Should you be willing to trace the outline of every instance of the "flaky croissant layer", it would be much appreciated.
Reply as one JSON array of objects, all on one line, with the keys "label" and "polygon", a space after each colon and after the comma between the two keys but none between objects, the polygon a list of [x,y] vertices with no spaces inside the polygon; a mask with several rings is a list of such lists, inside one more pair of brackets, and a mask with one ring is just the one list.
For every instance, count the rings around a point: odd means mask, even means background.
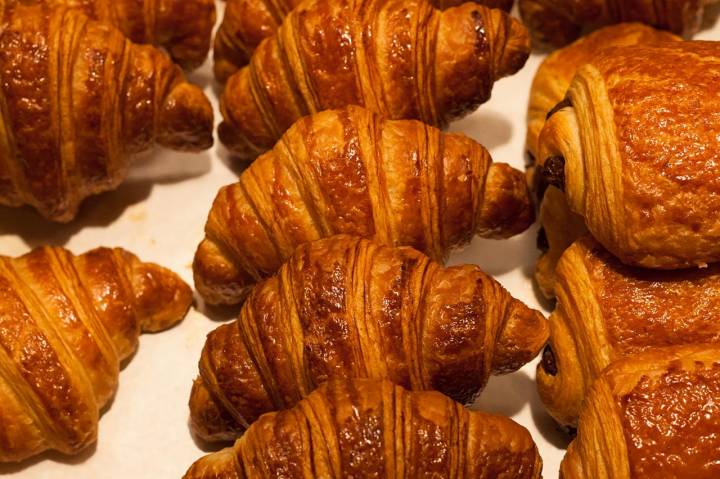
[{"label": "flaky croissant layer", "polygon": [[686,41],[621,47],[604,50],[579,70],[568,91],[568,103],[550,116],[541,133],[539,143],[542,169],[556,179],[550,182],[564,189],[570,210],[583,217],[589,230],[601,244],[627,264],[651,268],[674,269],[705,265],[720,260],[720,220],[716,213],[720,208],[720,179],[716,166],[720,158],[720,122],[712,120],[720,109],[717,87],[720,77],[720,42]]},{"label": "flaky croissant layer", "polygon": [[541,476],[542,462],[535,445],[527,430],[507,418],[470,411],[437,392],[409,392],[387,381],[355,380],[326,383],[292,409],[262,416],[232,447],[200,459],[186,472],[185,479],[218,479],[222,478],[271,479],[279,477],[290,479],[316,478],[437,477],[453,479],[504,477],[519,479],[537,479]]},{"label": "flaky croissant layer", "polygon": [[215,0],[36,0],[0,0],[0,17],[21,4],[45,4],[55,7],[65,7],[78,9],[91,18],[106,22],[116,27],[134,43],[148,43],[164,47],[173,59],[184,68],[196,68],[202,64],[209,52],[212,29],[215,23]]},{"label": "flaky croissant layer", "polygon": [[468,265],[444,268],[413,249],[384,247],[356,237],[336,236],[300,246],[275,276],[258,285],[244,304],[237,322],[219,327],[208,336],[200,363],[200,376],[194,386],[190,402],[193,430],[205,440],[233,439],[262,413],[292,406],[327,379],[351,377],[388,378],[395,383],[414,390],[437,390],[460,402],[470,402],[485,385],[489,376],[514,371],[535,357],[547,340],[548,328],[544,317],[512,297],[503,287],[477,267]]},{"label": "flaky croissant layer", "polygon": [[444,11],[437,10],[426,0],[308,0],[293,10],[286,18],[275,36],[264,41],[255,52],[249,65],[231,77],[220,101],[224,120],[219,129],[220,139],[238,159],[248,162],[269,149],[295,121],[305,115],[348,105],[360,105],[394,119],[419,119],[430,125],[445,127],[451,120],[464,116],[489,99],[494,82],[519,70],[524,64],[530,52],[528,33],[522,24],[503,11],[469,3]]},{"label": "flaky croissant layer", "polygon": [[490,238],[505,238],[524,231],[533,221],[533,211],[523,174],[504,164],[494,164],[485,148],[463,135],[443,133],[418,121],[390,121],[359,107],[350,108],[328,111],[297,121],[272,151],[262,156],[243,172],[238,183],[222,188],[218,194],[208,217],[205,240],[198,246],[193,267],[196,287],[208,303],[239,303],[255,282],[274,273],[300,244],[340,233],[370,238],[382,244],[412,246],[437,260],[443,260],[453,247],[468,243],[475,234]]},{"label": "flaky croissant layer", "polygon": [[117,30],[103,23],[88,20],[80,11],[36,5],[15,7],[6,18],[0,33],[0,194],[0,204],[11,206],[31,205],[47,218],[57,221],[69,221],[75,216],[82,201],[88,196],[113,189],[125,178],[133,155],[149,148],[155,143],[174,149],[196,151],[212,146],[213,114],[210,103],[199,88],[186,82],[181,70],[164,54],[152,47],[132,44]]},{"label": "flaky croissant layer", "polygon": [[125,250],[100,248],[76,257],[63,248],[44,247],[15,259],[0,256],[0,400],[0,462],[20,461],[50,448],[68,454],[75,454],[92,444],[97,436],[99,411],[114,393],[117,387],[120,362],[129,357],[136,348],[139,334],[143,331],[153,332],[167,328],[183,318],[192,300],[191,290],[177,275],[155,264],[142,262]]},{"label": "flaky croissant layer", "polygon": [[[216,78],[223,83],[233,74],[248,63],[254,51],[263,39],[273,36],[277,31],[285,17],[294,8],[300,4],[302,0],[228,0],[223,19],[214,41],[214,69]],[[515,0],[476,0],[476,2],[493,8],[501,8],[509,12]],[[431,0],[432,4],[441,9],[451,8],[463,4],[465,0]]]}]

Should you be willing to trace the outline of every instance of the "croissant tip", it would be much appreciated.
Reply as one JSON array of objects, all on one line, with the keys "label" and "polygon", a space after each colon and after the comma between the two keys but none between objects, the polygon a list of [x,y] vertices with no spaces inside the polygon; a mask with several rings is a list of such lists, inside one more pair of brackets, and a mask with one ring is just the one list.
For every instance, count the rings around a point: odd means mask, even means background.
[{"label": "croissant tip", "polygon": [[528,30],[523,23],[513,17],[507,16],[508,26],[506,36],[506,43],[500,56],[496,58],[495,69],[495,80],[510,76],[516,73],[524,67],[530,55],[532,47],[531,43],[530,34]]},{"label": "croissant tip", "polygon": [[206,238],[199,245],[193,261],[193,274],[195,287],[206,303],[216,306],[230,306],[242,303],[250,288],[255,284],[256,280],[246,273],[238,268],[224,256],[219,246],[214,242]]},{"label": "croissant tip", "polygon": [[158,332],[169,328],[182,320],[186,315],[192,304],[193,295],[190,286],[186,283],[174,272],[153,263],[145,263],[138,261],[134,264],[132,281],[141,319],[141,328],[143,332],[148,333]]},{"label": "croissant tip", "polygon": [[212,107],[209,100],[198,86],[186,82],[178,84],[172,89],[163,102],[160,121],[161,131],[157,141],[165,147],[181,151],[200,151],[208,149],[214,144],[213,134],[214,124],[214,116]]}]

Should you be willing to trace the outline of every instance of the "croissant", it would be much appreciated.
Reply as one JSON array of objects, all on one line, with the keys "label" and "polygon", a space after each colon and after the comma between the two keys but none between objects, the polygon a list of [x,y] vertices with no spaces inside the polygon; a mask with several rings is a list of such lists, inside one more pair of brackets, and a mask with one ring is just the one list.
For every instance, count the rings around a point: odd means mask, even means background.
[{"label": "croissant", "polygon": [[242,173],[239,182],[220,190],[211,209],[205,229],[206,236],[195,254],[194,271],[196,288],[209,303],[239,303],[255,282],[274,273],[300,244],[340,233],[370,238],[382,244],[412,246],[440,262],[454,246],[468,243],[475,233],[488,238],[504,238],[524,231],[533,221],[533,211],[523,174],[504,164],[493,164],[488,152],[479,144],[460,134],[445,134],[418,121],[390,121],[356,106],[340,110],[328,111],[302,119],[292,127],[274,149],[261,157]]},{"label": "croissant", "polygon": [[179,68],[154,47],[131,44],[114,28],[92,21],[76,10],[51,9],[43,4],[27,7],[19,6],[10,13],[0,31],[0,186],[0,204],[8,206],[33,205],[43,216],[56,221],[69,221],[75,216],[81,202],[88,196],[115,188],[126,177],[131,155],[147,149],[155,142],[174,149],[195,151],[212,146],[213,114],[210,103],[199,88],[186,82]]},{"label": "croissant", "polygon": [[593,60],[598,53],[604,49],[618,46],[655,44],[668,41],[679,40],[677,36],[637,23],[632,24],[621,24],[605,27],[582,38],[572,44],[549,55],[539,68],[533,80],[527,117],[528,123],[526,146],[530,160],[528,171],[528,182],[540,205],[540,222],[543,227],[540,240],[543,252],[537,264],[535,277],[541,290],[546,297],[550,298],[554,296],[553,290],[555,265],[563,251],[587,231],[582,217],[573,213],[569,209],[563,193],[555,187],[547,187],[542,179],[535,174],[534,160],[538,155],[538,138],[547,116],[557,105],[561,105],[573,78],[579,67]]},{"label": "croissant", "polygon": [[671,269],[700,265],[720,260],[720,220],[715,213],[720,209],[720,178],[715,167],[720,158],[720,122],[710,121],[720,110],[720,96],[716,95],[720,68],[720,44],[716,42],[669,42],[661,45],[622,47],[605,50],[580,69],[568,92],[568,102],[549,118],[541,133],[539,144],[542,173],[548,183],[564,190],[570,210],[582,216],[590,232],[609,250],[626,263],[643,267]]},{"label": "croissant", "polygon": [[697,32],[700,27],[706,7],[717,2],[716,0],[543,0],[519,0],[519,9],[523,20],[528,27],[535,41],[559,47],[566,45],[579,37],[586,31],[606,25],[627,22],[640,22],[687,37]]},{"label": "croissant", "polygon": [[141,262],[136,256],[124,250],[99,248],[76,257],[63,248],[43,247],[15,259],[0,256],[0,419],[0,462],[19,461],[51,448],[69,455],[77,453],[96,441],[99,413],[117,389],[119,364],[131,356],[137,345],[140,332],[154,332],[167,328],[183,318],[192,300],[191,290],[177,275],[155,264]]},{"label": "croissant", "polygon": [[442,12],[435,9],[425,0],[309,0],[294,9],[286,18],[275,36],[262,43],[255,52],[249,65],[230,78],[221,99],[220,107],[224,120],[219,129],[219,138],[238,159],[248,161],[270,148],[294,122],[302,116],[351,104],[360,105],[393,119],[417,119],[442,128],[452,120],[464,116],[489,99],[494,81],[514,73],[524,65],[530,51],[529,38],[524,26],[504,12],[471,3]]},{"label": "croissant", "polygon": [[[215,75],[219,81],[224,82],[233,74],[248,63],[254,51],[263,39],[274,35],[284,19],[293,8],[300,4],[302,0],[228,0],[222,22],[217,32],[214,43]],[[476,0],[476,2],[493,8],[501,8],[509,12],[515,0]],[[466,0],[430,0],[435,7],[443,9],[461,5]]]},{"label": "croissant", "polygon": [[247,478],[251,479],[283,477],[289,479],[316,477],[372,478],[379,477],[440,477],[450,479],[504,477],[521,479],[540,478],[542,462],[532,438],[526,429],[507,418],[470,411],[437,392],[409,392],[387,381],[357,380],[350,381],[332,381],[323,385],[291,409],[263,415],[233,446],[201,458],[186,472],[185,479]]},{"label": "croissant", "polygon": [[275,276],[259,284],[248,297],[236,322],[219,327],[209,335],[200,360],[200,377],[196,380],[190,402],[193,430],[205,440],[233,439],[263,413],[293,405],[327,379],[350,377],[388,378],[395,383],[414,390],[435,389],[460,402],[470,403],[485,385],[490,374],[513,372],[534,358],[547,341],[548,327],[543,316],[512,297],[501,285],[473,265],[444,268],[413,249],[384,247],[356,237],[337,236],[301,245]]},{"label": "croissant", "polygon": [[543,354],[543,360],[538,368],[537,381],[541,398],[552,416],[564,425],[575,426],[583,398],[593,382],[608,365],[626,356],[654,348],[672,345],[708,343],[720,343],[720,263],[707,268],[672,271],[647,270],[624,265],[587,235],[575,243],[562,255],[557,268],[557,306],[550,319],[551,339]]},{"label": "croissant", "polygon": [[583,408],[577,437],[570,446],[561,466],[560,477],[564,479],[651,479],[679,478],[710,479],[720,477],[720,355],[720,348],[706,344],[653,350],[614,364],[594,384]]},{"label": "croissant", "polygon": [[192,69],[201,66],[208,54],[213,27],[216,22],[214,0],[36,0],[0,0],[0,13],[9,11],[20,4],[43,3],[53,6],[61,6],[78,9],[91,18],[109,23],[121,30],[124,35],[134,42],[155,44],[164,47],[173,59],[184,68]]}]

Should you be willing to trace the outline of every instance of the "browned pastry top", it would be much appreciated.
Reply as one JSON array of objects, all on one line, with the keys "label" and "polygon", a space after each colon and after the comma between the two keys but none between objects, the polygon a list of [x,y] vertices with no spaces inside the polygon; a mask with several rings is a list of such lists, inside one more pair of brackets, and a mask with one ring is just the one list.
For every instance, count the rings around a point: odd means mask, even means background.
[{"label": "browned pastry top", "polygon": [[200,66],[208,55],[213,27],[216,18],[214,0],[0,0],[0,16],[7,14],[18,5],[39,4],[43,3],[52,7],[65,7],[78,10],[92,19],[107,23],[117,28],[130,40],[137,43],[147,43],[164,47],[176,63],[185,68],[195,68]]},{"label": "browned pastry top", "polygon": [[76,257],[63,248],[43,247],[17,258],[0,257],[0,406],[0,462],[19,461],[50,448],[72,455],[91,444],[96,439],[99,411],[111,398],[117,386],[120,363],[135,351],[140,332],[165,329],[180,320],[188,310],[192,299],[191,290],[177,275],[157,265],[143,262],[129,252],[119,249],[99,248]]},{"label": "browned pastry top", "polygon": [[676,362],[671,364],[666,373],[656,378],[643,377],[630,392],[618,398],[618,405],[622,411],[622,421],[628,449],[631,477],[640,479],[677,478],[714,479],[720,476],[720,357],[717,362],[712,364],[697,362],[694,369],[683,368]]},{"label": "browned pastry top", "polygon": [[720,340],[720,265],[713,265],[709,268],[673,271],[659,271],[626,266],[595,242],[586,238],[581,240],[585,256],[584,260],[595,295],[602,313],[609,340],[619,354],[623,355],[635,353],[650,348],[679,344],[711,342]]},{"label": "browned pastry top", "polygon": [[626,23],[606,27],[581,38],[574,43],[552,53],[542,63],[534,77],[528,113],[528,126],[527,147],[533,155],[537,156],[537,141],[546,117],[550,111],[564,99],[573,78],[578,69],[595,58],[600,51],[611,47],[641,44],[653,44],[672,41],[679,38],[670,33],[637,23]]},{"label": "browned pastry top", "polygon": [[74,217],[81,202],[85,197],[115,188],[126,176],[132,155],[149,148],[155,142],[171,148],[196,151],[212,146],[213,113],[210,103],[199,88],[187,83],[180,69],[155,47],[131,44],[118,30],[101,22],[91,21],[79,11],[41,5],[17,6],[6,18],[0,31],[0,198],[0,204],[12,206],[30,204],[51,220],[68,221]]},{"label": "browned pastry top", "polygon": [[437,392],[409,392],[387,381],[353,380],[327,382],[292,409],[264,415],[236,442],[234,447],[206,456],[195,463],[185,475],[184,479],[255,479],[320,477],[365,478],[402,477],[411,478],[495,478],[536,479],[540,477],[541,461],[531,437],[525,429],[506,418],[468,410]]},{"label": "browned pastry top", "polygon": [[647,48],[642,46],[608,50],[592,63],[603,76],[614,113],[619,149],[622,160],[625,215],[638,225],[638,241],[646,241],[654,238],[643,238],[642,228],[666,223],[668,228],[655,228],[648,234],[668,236],[664,241],[681,242],[683,237],[673,238],[673,224],[682,225],[695,232],[720,210],[720,177],[717,164],[720,160],[720,67],[720,44],[716,42],[675,42]]}]

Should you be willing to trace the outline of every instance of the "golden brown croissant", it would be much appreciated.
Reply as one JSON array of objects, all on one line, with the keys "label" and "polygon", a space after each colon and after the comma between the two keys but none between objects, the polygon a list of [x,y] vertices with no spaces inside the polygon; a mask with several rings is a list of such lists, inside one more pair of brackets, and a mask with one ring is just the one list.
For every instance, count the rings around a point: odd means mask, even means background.
[{"label": "golden brown croissant", "polygon": [[[535,277],[543,293],[549,298],[553,297],[554,270],[559,257],[566,248],[587,231],[582,217],[571,212],[561,191],[552,186],[546,188],[536,176],[533,162],[538,153],[537,142],[547,116],[557,105],[561,105],[573,78],[579,67],[593,60],[602,50],[616,46],[657,44],[666,41],[680,40],[677,36],[637,23],[608,26],[578,40],[572,44],[553,53],[542,63],[533,80],[527,117],[528,123],[526,146],[530,160],[528,171],[528,182],[540,205],[540,221],[543,227],[540,241],[543,251],[537,265]],[[543,186],[542,190],[538,192],[538,186]]]},{"label": "golden brown croissant", "polygon": [[720,158],[720,122],[711,120],[720,110],[720,98],[717,94],[718,74],[720,70],[720,42],[667,42],[661,45],[621,47],[604,50],[578,72],[568,92],[568,103],[548,118],[539,140],[540,156],[545,181],[564,190],[570,210],[582,216],[590,232],[609,250],[626,263],[645,267],[671,269],[704,264],[720,260],[720,221],[716,212],[720,210],[720,179],[716,166]]},{"label": "golden brown croissant", "polygon": [[292,127],[274,149],[261,157],[243,172],[238,183],[223,188],[217,195],[206,225],[206,236],[195,256],[194,269],[196,288],[209,303],[239,303],[255,281],[273,274],[299,244],[340,233],[372,238],[381,244],[412,246],[440,262],[454,246],[468,243],[475,234],[490,238],[504,238],[523,231],[533,222],[533,211],[523,174],[504,164],[493,164],[488,152],[479,144],[460,134],[445,134],[418,121],[389,121],[359,107],[328,111],[302,119]]},{"label": "golden brown croissant", "polygon": [[577,437],[570,447],[561,465],[560,478],[565,479],[674,479],[678,478],[713,479],[720,477],[720,360],[720,348],[716,346],[696,345],[685,347],[664,348],[646,352],[617,363],[608,368],[593,386],[583,407]]},{"label": "golden brown croissant", "polygon": [[542,462],[532,438],[526,429],[507,418],[471,411],[437,392],[409,392],[387,381],[357,379],[352,381],[332,381],[323,385],[292,409],[263,415],[232,447],[200,459],[186,472],[185,479],[217,479],[224,478],[269,479],[281,477],[288,479],[317,478],[357,478],[397,477],[416,478],[434,477],[447,479],[504,477],[518,479],[540,479]]},{"label": "golden brown croissant", "polygon": [[109,23],[116,27],[133,42],[154,44],[165,48],[173,59],[184,68],[196,68],[203,63],[208,54],[213,27],[215,23],[215,5],[213,0],[0,0],[0,13],[9,11],[20,4],[45,3],[54,7],[66,7],[80,10],[90,18]]},{"label": "golden brown croissant", "polygon": [[[254,51],[262,40],[275,34],[284,19],[293,8],[300,4],[302,0],[228,0],[222,22],[217,32],[214,43],[215,75],[219,81],[224,82],[233,74],[248,63]],[[476,0],[476,2],[493,8],[502,8],[509,12],[515,0]],[[430,0],[432,4],[442,9],[448,8],[460,5],[467,0]]]},{"label": "golden brown croissant", "polygon": [[54,449],[66,454],[77,453],[96,441],[99,411],[116,391],[120,363],[134,352],[141,331],[159,332],[183,318],[192,300],[191,290],[177,275],[155,264],[141,262],[132,254],[121,249],[100,248],[76,257],[63,248],[44,247],[16,259],[0,256],[0,402],[0,462],[19,461],[48,449]]},{"label": "golden brown croissant", "polygon": [[44,216],[55,221],[69,221],[74,217],[82,200],[88,196],[115,188],[126,176],[132,154],[148,149],[154,143],[181,150],[199,150],[212,146],[213,113],[210,103],[199,88],[186,82],[180,69],[154,47],[131,44],[118,30],[90,20],[77,10],[51,9],[44,5],[14,8],[0,32],[0,200],[0,204],[11,206],[32,205]]},{"label": "golden brown croissant", "polygon": [[412,390],[437,390],[462,403],[471,402],[491,375],[513,372],[536,356],[548,339],[548,325],[543,316],[512,297],[500,284],[473,265],[444,268],[412,248],[381,247],[367,240],[349,236],[336,236],[300,246],[275,276],[256,286],[243,306],[238,321],[219,327],[209,335],[200,360],[200,377],[196,380],[190,402],[193,430],[205,440],[232,439],[263,413],[292,406],[327,379],[351,377],[385,378]]},{"label": "golden brown croissant", "polygon": [[538,368],[537,378],[540,395],[548,410],[560,423],[575,426],[581,403],[589,387],[602,370],[616,360],[648,349],[671,345],[707,343],[720,343],[720,264],[708,268],[673,271],[661,271],[636,268],[624,265],[587,235],[568,248],[558,263],[556,288],[558,304],[551,318],[551,340],[543,354],[543,360]]},{"label": "golden brown croissant", "polygon": [[219,129],[220,140],[241,160],[250,160],[271,147],[293,123],[302,116],[351,104],[360,105],[394,119],[419,119],[431,125],[441,127],[473,110],[489,99],[494,81],[520,70],[530,52],[529,37],[524,26],[505,12],[470,3],[442,12],[424,0],[310,0],[290,12],[275,36],[262,43],[255,52],[249,65],[231,77],[221,99],[221,109],[224,120]]},{"label": "golden brown croissant", "polygon": [[522,18],[532,33],[534,40],[559,47],[566,45],[579,37],[586,31],[606,25],[627,22],[638,22],[646,24],[684,36],[689,36],[695,33],[700,27],[706,6],[717,2],[717,0],[519,0],[519,6]]}]

